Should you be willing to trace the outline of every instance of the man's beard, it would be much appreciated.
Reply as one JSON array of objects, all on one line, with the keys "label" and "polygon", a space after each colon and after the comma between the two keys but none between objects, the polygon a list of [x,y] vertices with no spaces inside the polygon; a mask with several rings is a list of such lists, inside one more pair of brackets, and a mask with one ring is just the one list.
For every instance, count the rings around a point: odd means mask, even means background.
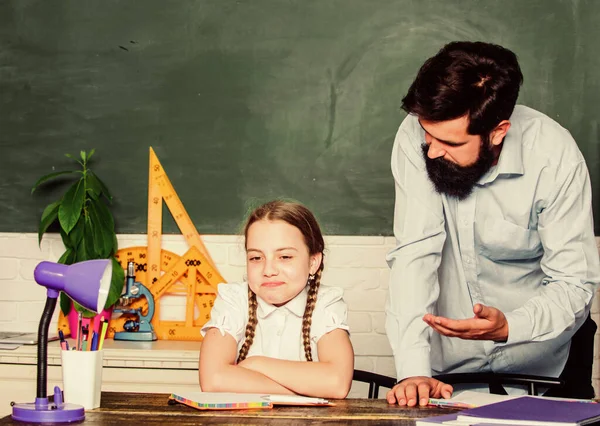
[{"label": "man's beard", "polygon": [[471,194],[474,186],[479,180],[492,166],[495,160],[495,156],[492,148],[489,142],[489,137],[481,136],[482,141],[479,155],[475,163],[469,166],[461,166],[446,160],[442,156],[435,159],[430,159],[427,154],[429,147],[426,143],[422,145],[422,149],[428,175],[430,180],[433,184],[436,192],[464,200]]}]

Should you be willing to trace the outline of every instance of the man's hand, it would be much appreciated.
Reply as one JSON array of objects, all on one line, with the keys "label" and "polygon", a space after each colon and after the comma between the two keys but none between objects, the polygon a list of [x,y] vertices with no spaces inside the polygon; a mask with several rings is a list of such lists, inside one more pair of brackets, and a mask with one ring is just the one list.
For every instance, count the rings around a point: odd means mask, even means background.
[{"label": "man's hand", "polygon": [[456,337],[468,340],[492,340],[498,342],[505,342],[508,338],[508,323],[504,314],[496,308],[480,304],[476,304],[473,309],[474,317],[470,319],[460,320],[455,320],[429,314],[424,315],[423,320],[436,331],[441,334],[450,337]]},{"label": "man's hand", "polygon": [[429,398],[451,398],[453,390],[452,386],[439,381],[430,377],[417,376],[404,379],[388,392],[386,396],[388,403],[393,404],[397,403],[401,406],[406,405],[410,407],[414,406],[418,403],[421,407],[427,405]]}]

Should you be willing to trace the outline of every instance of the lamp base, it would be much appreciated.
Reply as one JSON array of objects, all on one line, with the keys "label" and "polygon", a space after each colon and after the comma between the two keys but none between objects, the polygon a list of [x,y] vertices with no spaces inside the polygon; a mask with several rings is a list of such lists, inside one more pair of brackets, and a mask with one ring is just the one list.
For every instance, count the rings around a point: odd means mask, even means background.
[{"label": "lamp base", "polygon": [[18,421],[33,423],[66,423],[79,422],[85,420],[85,412],[83,406],[63,402],[62,397],[62,392],[59,387],[55,387],[54,402],[49,402],[47,398],[36,398],[35,403],[14,403],[12,407],[12,419]]}]

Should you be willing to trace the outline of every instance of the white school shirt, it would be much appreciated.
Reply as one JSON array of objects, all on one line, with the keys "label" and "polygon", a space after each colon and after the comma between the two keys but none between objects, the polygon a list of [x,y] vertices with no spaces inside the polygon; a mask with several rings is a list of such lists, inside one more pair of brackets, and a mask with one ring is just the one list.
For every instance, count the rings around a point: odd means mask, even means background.
[{"label": "white school shirt", "polygon": [[[281,307],[277,307],[266,302],[257,296],[257,322],[254,339],[247,356],[261,356],[294,361],[306,361],[302,338],[302,321],[307,299],[307,287],[293,299]],[[218,285],[218,294],[211,312],[211,318],[200,331],[203,337],[210,328],[217,328],[223,336],[228,333],[237,341],[238,352],[245,340],[245,331],[248,320],[248,282],[222,284]],[[329,287],[321,285],[318,292],[316,304],[312,315],[311,334],[311,353],[314,361],[318,361],[317,343],[322,336],[336,329],[350,330],[347,324],[347,306],[343,299],[343,289],[336,287]]]},{"label": "white school shirt", "polygon": [[[572,335],[586,318],[600,280],[600,267],[592,223],[591,186],[585,161],[570,133],[544,114],[524,106],[517,106],[510,118],[511,126],[504,140],[499,160],[476,184],[471,195],[462,200],[436,193],[427,175],[421,147],[425,141],[424,132],[415,116],[409,115],[399,128],[393,149],[392,169],[396,185],[394,229],[397,245],[386,258],[392,267],[387,307],[386,329],[394,354],[398,378],[445,373],[481,371],[523,373],[558,377],[565,365]],[[441,336],[421,320],[426,312],[456,319],[472,318],[476,302],[498,308],[506,315],[509,331],[507,342],[469,340]]]}]

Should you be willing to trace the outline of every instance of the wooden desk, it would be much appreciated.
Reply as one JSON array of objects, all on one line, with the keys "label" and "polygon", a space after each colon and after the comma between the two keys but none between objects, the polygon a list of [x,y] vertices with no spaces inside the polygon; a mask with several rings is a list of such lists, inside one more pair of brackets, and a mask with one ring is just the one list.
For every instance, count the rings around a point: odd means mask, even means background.
[{"label": "wooden desk", "polygon": [[[115,392],[102,392],[101,408],[86,412],[84,424],[97,425],[119,425],[123,424],[164,425],[168,424],[187,425],[212,425],[216,424],[265,425],[328,424],[415,425],[414,419],[454,412],[450,409],[432,408],[406,408],[388,405],[385,400],[351,399],[336,401],[336,407],[278,407],[271,409],[204,411],[194,409],[181,404],[168,405],[168,394],[142,394]],[[9,415],[0,420],[0,425],[23,425],[23,423],[13,422]]]}]

